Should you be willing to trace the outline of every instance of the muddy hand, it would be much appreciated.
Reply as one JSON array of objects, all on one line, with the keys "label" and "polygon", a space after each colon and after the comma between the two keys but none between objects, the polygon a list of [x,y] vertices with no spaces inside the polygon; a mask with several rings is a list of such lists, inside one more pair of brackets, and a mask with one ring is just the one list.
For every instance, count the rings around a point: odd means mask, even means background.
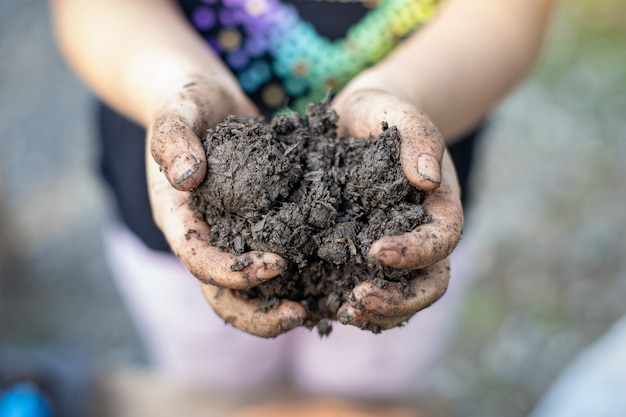
[{"label": "muddy hand", "polygon": [[154,160],[147,155],[148,175],[148,185],[153,215],[156,223],[164,234],[172,250],[180,259],[190,272],[202,282],[233,288],[241,289],[250,288],[281,273],[285,267],[285,262],[280,256],[269,253],[256,252],[237,255],[224,252],[209,243],[210,229],[206,222],[196,217],[189,207],[189,192],[175,190],[165,177]]},{"label": "muddy hand", "polygon": [[441,163],[445,147],[444,140],[439,131],[427,117],[418,111],[410,104],[384,91],[373,89],[357,89],[338,96],[332,105],[339,114],[339,136],[369,137],[378,135],[381,131],[381,122],[385,121],[390,126],[397,126],[401,139],[401,162],[403,170],[410,183],[424,190],[431,191],[438,187],[441,182]]},{"label": "muddy hand", "polygon": [[370,260],[398,268],[423,268],[447,257],[458,244],[463,226],[463,214],[460,198],[460,191],[453,163],[445,149],[445,143],[440,133],[428,118],[419,112],[411,105],[386,92],[372,89],[359,89],[337,97],[335,107],[339,114],[340,134],[364,137],[378,134],[381,129],[381,121],[397,126],[401,139],[401,163],[405,174],[410,183],[424,190],[429,191],[423,203],[424,211],[432,217],[432,222],[420,226],[415,230],[404,235],[384,237],[373,244],[369,252]]},{"label": "muddy hand", "polygon": [[[209,244],[210,229],[206,223],[195,216],[188,206],[189,196],[188,190],[199,184],[206,174],[206,162],[204,150],[199,137],[205,134],[208,128],[220,122],[229,114],[248,115],[257,113],[253,106],[242,96],[229,95],[223,90],[199,79],[184,84],[165,103],[158,112],[147,136],[149,153],[146,157],[148,186],[153,215],[156,223],[164,234],[172,250],[191,273],[207,286],[214,285],[234,290],[251,288],[283,272],[286,262],[275,253],[253,252],[237,256],[220,250]],[[227,303],[225,297],[218,303],[214,297],[206,297],[221,317],[238,317],[237,322],[231,320],[235,326],[262,336],[273,336],[276,330],[258,330],[264,327],[259,323],[255,329],[249,324],[259,320],[253,304],[240,299],[237,303]],[[276,319],[275,329],[288,330],[287,322],[296,323],[301,319],[298,315],[284,323],[273,313],[262,318],[265,324]]]},{"label": "muddy hand", "polygon": [[373,243],[368,253],[370,260],[398,268],[424,268],[450,255],[460,240],[463,227],[463,212],[460,200],[460,193],[453,164],[447,152],[446,152],[443,159],[442,180],[440,187],[427,194],[422,204],[426,214],[432,217],[431,222],[421,225],[414,230],[405,234],[396,236],[386,236]]},{"label": "muddy hand", "polygon": [[176,88],[156,112],[149,137],[149,147],[153,157],[173,187],[182,191],[188,191],[198,185],[205,176],[207,167],[205,154],[200,138],[206,134],[207,129],[217,124],[230,114],[251,115],[259,113],[242,93],[230,90],[197,76],[189,80]]},{"label": "muddy hand", "polygon": [[[306,316],[306,311],[299,304],[293,305],[283,301],[280,306],[265,313],[260,312],[257,300],[244,300],[238,297],[237,289],[248,289],[274,277],[285,270],[285,261],[279,256],[273,253],[253,252],[237,255],[224,252],[209,244],[210,228],[203,220],[196,218],[188,206],[189,192],[179,191],[173,188],[163,174],[154,160],[147,155],[149,189],[155,221],[166,237],[173,251],[189,271],[202,282],[201,286],[205,297],[219,316],[236,327],[249,333],[264,337],[273,337],[302,323]],[[218,286],[223,288],[220,297]]]},{"label": "muddy hand", "polygon": [[397,268],[413,268],[420,269],[409,283],[410,291],[401,291],[398,284],[390,284],[382,289],[368,282],[358,285],[350,294],[349,301],[340,307],[337,317],[340,322],[376,332],[397,326],[409,319],[417,312],[438,300],[446,291],[450,275],[448,257],[459,242],[463,226],[463,214],[458,183],[454,166],[448,153],[442,136],[430,120],[408,103],[385,91],[374,89],[351,88],[337,97],[335,107],[339,114],[340,134],[361,137],[374,136],[380,132],[382,121],[397,126],[401,140],[401,163],[405,174],[410,183],[428,192],[423,202],[424,211],[432,217],[432,221],[402,235],[384,237],[373,243],[368,253],[370,261]]},{"label": "muddy hand", "polygon": [[206,134],[208,128],[220,122],[229,114],[256,114],[256,109],[236,91],[230,91],[199,77],[188,81],[173,92],[156,114],[147,136],[151,157],[147,155],[147,169],[148,187],[153,216],[174,252],[191,272],[201,281],[233,288],[249,288],[281,272],[285,262],[278,255],[258,253],[243,255],[238,258],[234,255],[222,252],[208,243],[210,232],[208,225],[194,216],[188,205],[189,195],[186,191],[198,185],[206,175],[206,159],[204,150],[199,136]]},{"label": "muddy hand", "polygon": [[349,301],[341,306],[337,313],[337,318],[341,323],[355,326],[375,333],[398,326],[407,321],[419,311],[429,306],[439,299],[446,291],[450,276],[449,257],[417,272],[415,277],[410,282],[410,291],[400,289],[398,283],[391,283],[381,289],[371,281],[363,282],[354,288],[349,297]]}]

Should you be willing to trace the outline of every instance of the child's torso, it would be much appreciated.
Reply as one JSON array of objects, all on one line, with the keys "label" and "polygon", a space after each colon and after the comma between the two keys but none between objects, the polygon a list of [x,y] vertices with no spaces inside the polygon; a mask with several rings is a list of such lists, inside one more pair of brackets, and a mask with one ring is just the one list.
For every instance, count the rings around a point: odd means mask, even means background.
[{"label": "child's torso", "polygon": [[237,77],[241,86],[264,114],[268,115],[285,106],[302,112],[308,103],[322,99],[329,90],[336,92],[362,70],[378,62],[392,50],[402,39],[431,18],[436,8],[437,0],[391,0],[345,1],[304,0],[179,0],[180,5],[192,24]]}]

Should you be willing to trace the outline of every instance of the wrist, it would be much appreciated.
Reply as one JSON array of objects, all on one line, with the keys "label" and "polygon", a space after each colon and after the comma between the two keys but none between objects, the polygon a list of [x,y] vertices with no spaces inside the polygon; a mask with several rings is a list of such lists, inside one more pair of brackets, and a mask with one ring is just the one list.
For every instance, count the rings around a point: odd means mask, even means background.
[{"label": "wrist", "polygon": [[352,80],[344,89],[341,94],[347,94],[362,90],[366,90],[379,91],[393,96],[412,106],[417,111],[423,111],[422,101],[418,92],[409,87],[411,83],[406,81],[406,75],[383,62],[364,71]]},{"label": "wrist", "polygon": [[243,115],[256,114],[256,111],[234,80],[229,76],[219,77],[211,74],[187,73],[181,75],[170,82],[161,84],[161,88],[153,92],[148,102],[146,117],[148,123],[153,123],[159,116],[176,114],[184,117],[197,133],[201,134],[208,128],[220,122],[230,114],[239,114]]}]

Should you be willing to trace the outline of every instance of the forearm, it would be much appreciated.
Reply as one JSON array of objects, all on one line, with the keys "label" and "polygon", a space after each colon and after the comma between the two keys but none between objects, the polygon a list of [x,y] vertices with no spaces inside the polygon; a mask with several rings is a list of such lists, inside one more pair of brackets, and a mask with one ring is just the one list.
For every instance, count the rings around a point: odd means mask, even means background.
[{"label": "forearm", "polygon": [[236,89],[236,82],[227,70],[189,26],[175,4],[169,0],[50,0],[57,40],[70,65],[94,92],[107,103],[128,117],[145,126],[153,119],[163,101],[170,95],[199,76],[213,80],[218,85]]},{"label": "forearm", "polygon": [[512,87],[519,83],[532,67],[539,53],[553,0],[448,0],[434,21],[408,39],[382,63],[368,71],[356,82],[357,86],[379,85],[411,103],[418,109],[426,113],[442,132],[447,141],[453,140],[475,126]]}]

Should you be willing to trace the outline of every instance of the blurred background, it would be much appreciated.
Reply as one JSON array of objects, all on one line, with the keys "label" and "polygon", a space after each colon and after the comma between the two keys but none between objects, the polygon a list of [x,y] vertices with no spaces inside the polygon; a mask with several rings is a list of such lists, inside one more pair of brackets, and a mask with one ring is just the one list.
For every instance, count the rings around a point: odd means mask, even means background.
[{"label": "blurred background", "polygon": [[[529,79],[504,101],[493,115],[491,127],[481,145],[479,167],[472,181],[476,197],[473,210],[469,214],[464,240],[475,249],[471,272],[476,278],[451,349],[437,373],[433,394],[453,416],[526,416],[566,364],[626,312],[626,109],[626,4],[621,0],[567,0],[560,3],[540,62]],[[108,274],[102,254],[99,228],[114,216],[106,190],[99,181],[92,127],[92,98],[84,86],[68,71],[57,52],[51,34],[45,2],[38,0],[0,1],[0,353],[48,350],[84,360],[76,366],[102,371],[145,365],[143,349]]]}]

